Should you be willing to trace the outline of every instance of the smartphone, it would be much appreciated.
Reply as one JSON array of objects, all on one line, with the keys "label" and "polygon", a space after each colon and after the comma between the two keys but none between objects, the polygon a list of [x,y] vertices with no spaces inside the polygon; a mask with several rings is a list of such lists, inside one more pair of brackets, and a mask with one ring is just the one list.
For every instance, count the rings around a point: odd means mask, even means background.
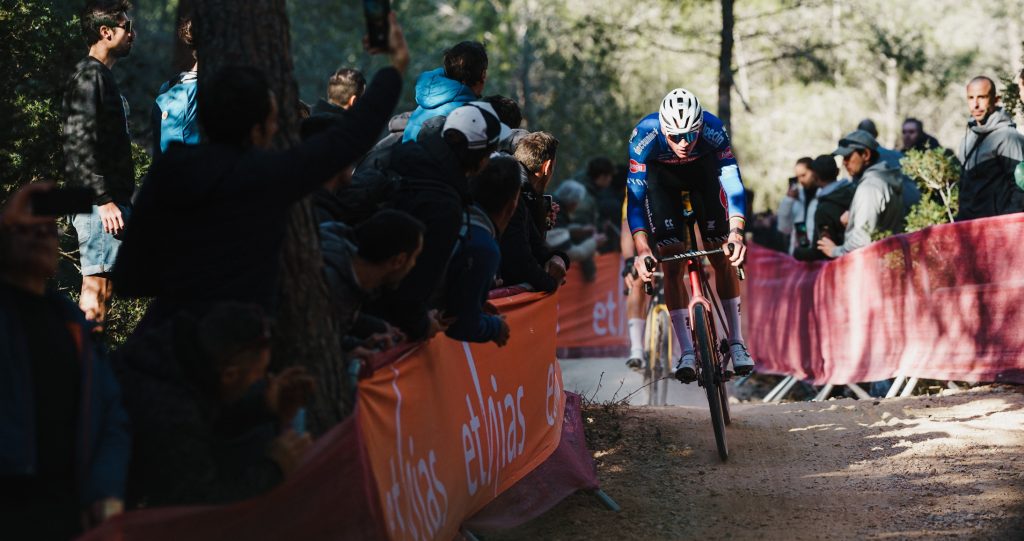
[{"label": "smartphone", "polygon": [[788,178],[788,185],[791,189],[793,187],[797,184],[798,180],[797,176],[793,176]]},{"label": "smartphone", "polygon": [[299,408],[291,422],[291,428],[296,434],[301,435],[306,432],[306,408]]},{"label": "smartphone", "polygon": [[363,3],[368,35],[369,45],[372,48],[377,48],[385,50],[389,49],[388,43],[389,27],[388,16],[390,12],[390,0],[364,0]]},{"label": "smartphone", "polygon": [[796,231],[798,244],[802,247],[807,247],[810,243],[807,233],[807,228],[805,222],[796,222],[794,225]]},{"label": "smartphone", "polygon": [[74,214],[92,213],[92,205],[95,194],[91,188],[83,187],[68,187],[33,193],[31,197],[31,205],[34,216],[62,216]]}]

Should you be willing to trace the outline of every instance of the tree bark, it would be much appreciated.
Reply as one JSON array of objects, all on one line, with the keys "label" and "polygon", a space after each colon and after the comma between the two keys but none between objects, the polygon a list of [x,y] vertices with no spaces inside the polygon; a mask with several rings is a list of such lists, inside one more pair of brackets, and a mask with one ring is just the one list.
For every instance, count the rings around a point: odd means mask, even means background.
[{"label": "tree bark", "polygon": [[[339,339],[328,300],[327,288],[323,276],[317,231],[308,197],[292,209],[281,257],[282,265],[280,299],[276,318],[272,368],[277,369],[293,365],[306,366],[317,380],[317,391],[307,408],[309,429],[316,434],[326,431],[351,411],[352,394],[346,383],[346,373]],[[286,148],[298,142],[299,125],[297,84],[294,78],[288,19],[284,0],[193,0],[194,26],[199,59],[200,93],[205,73],[213,73],[227,65],[238,64],[256,66],[264,71],[278,100],[280,113],[278,134],[274,144],[278,148]]]},{"label": "tree bark", "polygon": [[734,44],[734,27],[735,23],[734,12],[734,0],[721,0],[722,18],[722,26],[720,43],[718,93],[718,116],[722,121],[727,131],[731,132],[731,91],[733,84],[732,57]]}]

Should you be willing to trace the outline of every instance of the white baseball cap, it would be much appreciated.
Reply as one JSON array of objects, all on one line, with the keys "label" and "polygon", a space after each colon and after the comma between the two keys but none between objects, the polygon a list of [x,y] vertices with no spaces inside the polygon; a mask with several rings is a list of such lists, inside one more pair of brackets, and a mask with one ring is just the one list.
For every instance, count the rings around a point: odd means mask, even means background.
[{"label": "white baseball cap", "polygon": [[443,126],[442,133],[446,132],[451,129],[457,130],[467,137],[469,149],[483,149],[497,147],[499,141],[511,131],[508,127],[500,122],[492,106],[486,102],[471,102],[471,103],[458,108],[448,115]]}]

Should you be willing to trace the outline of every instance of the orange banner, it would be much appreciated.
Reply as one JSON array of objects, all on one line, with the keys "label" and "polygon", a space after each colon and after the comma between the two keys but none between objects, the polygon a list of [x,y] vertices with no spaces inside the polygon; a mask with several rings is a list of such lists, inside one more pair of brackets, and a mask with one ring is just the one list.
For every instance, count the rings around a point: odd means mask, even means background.
[{"label": "orange banner", "polygon": [[595,281],[586,282],[578,264],[574,264],[564,285],[558,290],[558,323],[557,338],[558,354],[560,358],[618,355],[624,355],[628,346],[628,335],[625,297],[623,293],[623,281],[620,275],[622,264],[620,253],[612,253],[596,256],[597,271]]},{"label": "orange banner", "polygon": [[358,421],[376,483],[390,539],[453,539],[464,521],[543,462],[559,444],[565,404],[560,369],[555,356],[555,297],[536,293],[528,293],[492,301],[507,318],[513,334],[504,349],[490,344],[469,344],[439,337],[379,370],[358,385]]}]

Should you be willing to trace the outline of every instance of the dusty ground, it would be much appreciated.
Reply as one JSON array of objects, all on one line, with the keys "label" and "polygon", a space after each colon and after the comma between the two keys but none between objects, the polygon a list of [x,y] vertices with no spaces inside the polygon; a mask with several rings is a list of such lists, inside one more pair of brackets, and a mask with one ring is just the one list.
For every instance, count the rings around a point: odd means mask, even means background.
[{"label": "dusty ground", "polygon": [[485,537],[491,539],[917,539],[958,538],[1011,540],[1024,538],[1024,389],[1011,387],[984,387],[948,394],[876,401],[835,400],[821,403],[757,404],[732,405],[734,422],[727,430],[731,454],[727,464],[718,459],[706,407],[622,407],[592,406],[587,410],[588,434],[602,486],[622,507],[621,513],[608,512],[589,494],[578,493],[545,515],[517,529]]}]

